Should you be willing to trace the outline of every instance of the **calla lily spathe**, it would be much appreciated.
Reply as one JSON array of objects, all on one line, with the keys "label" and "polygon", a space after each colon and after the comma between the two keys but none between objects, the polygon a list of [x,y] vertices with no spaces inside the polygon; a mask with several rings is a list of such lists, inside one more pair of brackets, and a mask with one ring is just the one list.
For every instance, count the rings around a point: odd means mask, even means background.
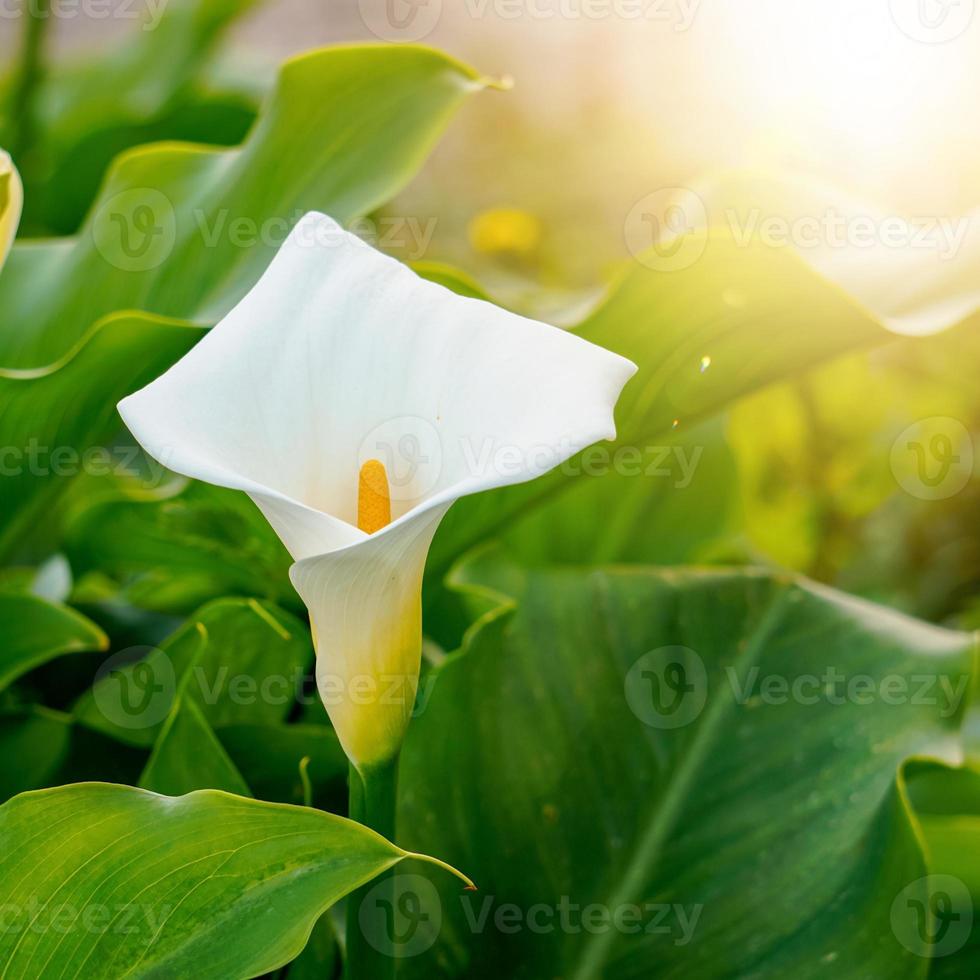
[{"label": "calla lily spathe", "polygon": [[[193,350],[159,379],[119,404],[120,415],[147,452],[180,474],[249,493],[295,559],[290,578],[310,612],[317,652],[317,684],[342,745],[359,769],[386,762],[398,751],[412,710],[421,657],[421,584],[428,549],[440,520],[459,496],[533,479],[597,440],[615,437],[613,409],[623,386],[636,370],[632,363],[560,329],[527,319],[424,280],[404,265],[368,246],[324,215],[310,213],[297,225],[258,284]],[[359,473],[368,460],[381,460],[390,479],[391,522],[371,535],[357,527]]]},{"label": "calla lily spathe", "polygon": [[18,172],[9,155],[0,149],[0,268],[1,270],[17,231],[21,214],[23,199],[22,185]]}]

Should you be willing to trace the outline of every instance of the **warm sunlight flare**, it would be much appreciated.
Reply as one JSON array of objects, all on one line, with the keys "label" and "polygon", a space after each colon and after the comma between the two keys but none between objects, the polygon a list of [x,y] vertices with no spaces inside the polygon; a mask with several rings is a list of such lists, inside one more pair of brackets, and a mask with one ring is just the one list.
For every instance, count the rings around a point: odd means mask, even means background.
[{"label": "warm sunlight flare", "polygon": [[816,173],[861,194],[881,193],[912,209],[955,189],[936,177],[947,170],[942,154],[950,138],[977,151],[976,135],[964,132],[956,106],[959,92],[975,83],[976,37],[967,36],[973,5],[967,0],[896,0],[873,2],[834,0],[816,5],[806,0],[755,0],[749,3],[720,5],[705,22],[709,29],[696,42],[705,56],[703,65],[728,92],[722,124],[726,139],[744,150],[744,164],[787,165]]}]

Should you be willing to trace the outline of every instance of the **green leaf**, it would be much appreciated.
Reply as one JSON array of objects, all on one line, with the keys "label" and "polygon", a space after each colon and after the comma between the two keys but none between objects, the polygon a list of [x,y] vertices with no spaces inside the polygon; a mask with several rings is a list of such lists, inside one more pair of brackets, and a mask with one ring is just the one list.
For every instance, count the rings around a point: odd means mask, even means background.
[{"label": "green leaf", "polygon": [[[527,564],[637,562],[667,565],[702,562],[734,526],[738,502],[736,496],[723,490],[736,484],[735,461],[726,442],[723,419],[714,419],[689,429],[675,432],[642,449],[637,447],[597,445],[563,468],[571,484],[566,492],[514,521],[501,537],[510,553]],[[597,514],[607,515],[601,522],[594,519]]]},{"label": "green leaf", "polygon": [[898,941],[892,909],[896,896],[927,872],[897,770],[911,754],[928,753],[951,759],[960,752],[959,727],[975,654],[970,636],[929,626],[814,585],[755,572],[635,570],[522,572],[487,555],[457,572],[455,582],[482,600],[516,595],[517,609],[497,608],[472,629],[464,651],[436,669],[431,700],[411,728],[403,757],[400,832],[411,846],[425,846],[470,869],[482,888],[478,895],[423,901],[427,915],[442,914],[438,945],[409,975],[616,978],[843,975],[922,978],[927,964]]},{"label": "green leaf", "polygon": [[88,726],[134,746],[152,747],[180,691],[198,706],[212,727],[243,722],[273,724],[281,722],[288,716],[314,658],[308,627],[282,609],[256,600],[228,599],[210,603],[158,648],[122,651],[104,665],[92,689],[75,707],[76,718]]},{"label": "green leaf", "polygon": [[923,932],[934,958],[930,976],[944,980],[973,980],[980,968],[980,849],[980,773],[970,768],[953,769],[934,762],[915,760],[905,768],[909,796],[925,842],[929,865],[927,908],[932,912]]},{"label": "green leaf", "polygon": [[[194,345],[202,331],[177,321],[137,314],[119,314],[102,320],[88,341],[62,363],[37,371],[0,371],[0,438],[5,446],[4,507],[0,517],[0,555],[14,547],[23,535],[39,535],[38,515],[49,510],[53,501],[82,472],[110,472],[133,466],[136,454],[122,447],[107,447],[104,441],[120,428],[115,406],[118,399],[153,379]],[[72,405],[72,412],[63,411],[66,405]]]},{"label": "green leaf", "polygon": [[31,670],[60,656],[76,652],[107,649],[107,638],[96,626],[69,608],[54,604],[34,596],[0,593],[0,691],[19,677]]},{"label": "green leaf", "polygon": [[249,498],[241,493],[192,481],[181,494],[163,499],[135,500],[123,496],[97,500],[76,514],[67,527],[66,551],[77,574],[98,570],[126,584],[126,601],[141,607],[186,615],[215,595],[261,596],[296,606],[300,605],[287,576],[291,560],[275,533]]},{"label": "green leaf", "polygon": [[139,783],[142,788],[166,795],[177,796],[203,789],[216,789],[242,796],[252,796],[250,789],[219,741],[195,701],[178,698],[161,732]]},{"label": "green leaf", "polygon": [[85,784],[21,795],[0,808],[0,905],[5,911],[5,928],[0,935],[0,975],[48,979],[70,974],[94,978],[189,976],[236,978],[255,977],[291,961],[303,948],[317,920],[335,901],[410,855],[358,824],[320,811],[256,802],[209,790],[174,799],[123,786]]},{"label": "green leaf", "polygon": [[0,766],[0,803],[20,793],[50,785],[69,753],[72,733],[72,718],[37,705],[27,709],[10,712],[0,712],[0,757],[7,762]]},{"label": "green leaf", "polygon": [[[610,291],[606,299],[574,331],[590,341],[628,357],[639,366],[639,373],[626,387],[615,412],[619,433],[616,445],[646,454],[677,427],[687,430],[748,393],[848,351],[881,344],[893,337],[854,301],[817,274],[789,250],[739,242],[719,230],[710,234],[699,262],[669,273],[637,262]],[[463,500],[455,504],[438,532],[430,558],[430,577],[439,580],[458,556],[571,488],[575,483],[561,467],[540,480]]]}]

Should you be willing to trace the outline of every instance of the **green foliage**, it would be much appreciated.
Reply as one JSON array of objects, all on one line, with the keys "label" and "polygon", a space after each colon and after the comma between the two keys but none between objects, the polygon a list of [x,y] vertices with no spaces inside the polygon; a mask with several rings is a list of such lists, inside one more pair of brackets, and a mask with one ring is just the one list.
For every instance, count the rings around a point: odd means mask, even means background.
[{"label": "green foliage", "polygon": [[276,723],[283,721],[294,703],[297,690],[314,657],[308,629],[290,614],[258,600],[224,599],[209,603],[158,648],[138,649],[122,656],[108,671],[104,668],[91,689],[75,707],[76,717],[91,728],[135,746],[152,747],[178,695],[195,703],[212,725],[252,722]]},{"label": "green foliage", "polygon": [[181,976],[252,977],[286,964],[302,950],[317,918],[334,902],[408,855],[356,823],[319,811],[251,801],[209,790],[174,800],[127,787],[91,783],[24,795],[0,808],[0,835],[6,844],[0,859],[0,903],[9,914],[0,942],[0,967],[8,975],[54,978],[71,969],[93,978]]},{"label": "green foliage", "polygon": [[3,638],[3,646],[0,650],[0,692],[16,679],[36,667],[62,655],[89,650],[104,650],[107,645],[107,638],[96,626],[68,608],[50,603],[34,596],[0,593],[0,634]]},{"label": "green foliage", "polygon": [[[482,888],[476,896],[444,894],[429,914],[443,917],[437,946],[414,975],[439,976],[698,977],[815,975],[835,963],[849,976],[921,977],[927,964],[898,941],[908,923],[892,919],[892,899],[928,869],[896,771],[912,755],[930,752],[953,760],[975,654],[971,636],[927,626],[825,589],[753,572],[604,571],[526,572],[487,554],[456,572],[457,585],[478,595],[516,598],[485,616],[470,633],[464,650],[436,670],[430,706],[411,729],[403,765],[402,833],[411,845],[432,849],[469,870]],[[494,915],[519,908],[520,929],[495,928]],[[591,905],[607,918],[605,927],[583,927],[582,910]],[[918,704],[914,695],[926,677],[936,700]],[[633,911],[628,929],[612,926],[611,915]],[[523,915],[543,907],[542,929]],[[571,927],[559,925],[564,900]]]}]

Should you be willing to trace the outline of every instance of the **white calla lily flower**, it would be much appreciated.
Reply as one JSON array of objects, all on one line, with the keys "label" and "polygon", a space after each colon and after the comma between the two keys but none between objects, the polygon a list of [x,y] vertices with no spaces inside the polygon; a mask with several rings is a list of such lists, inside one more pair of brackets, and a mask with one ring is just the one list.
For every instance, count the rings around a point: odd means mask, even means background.
[{"label": "white calla lily flower", "polygon": [[10,157],[5,151],[0,150],[0,270],[2,268],[15,236],[20,220],[23,201],[23,191],[19,174]]},{"label": "white calla lily flower", "polygon": [[571,334],[446,290],[365,244],[325,216],[313,213],[300,221],[258,284],[192,351],[160,378],[119,405],[122,418],[147,452],[177,473],[250,494],[295,559],[290,578],[311,613],[320,693],[347,755],[359,769],[384,763],[398,752],[413,706],[421,658],[421,584],[427,553],[438,524],[454,501],[463,495],[533,479],[597,440],[614,438],[613,407],[636,365]]}]

